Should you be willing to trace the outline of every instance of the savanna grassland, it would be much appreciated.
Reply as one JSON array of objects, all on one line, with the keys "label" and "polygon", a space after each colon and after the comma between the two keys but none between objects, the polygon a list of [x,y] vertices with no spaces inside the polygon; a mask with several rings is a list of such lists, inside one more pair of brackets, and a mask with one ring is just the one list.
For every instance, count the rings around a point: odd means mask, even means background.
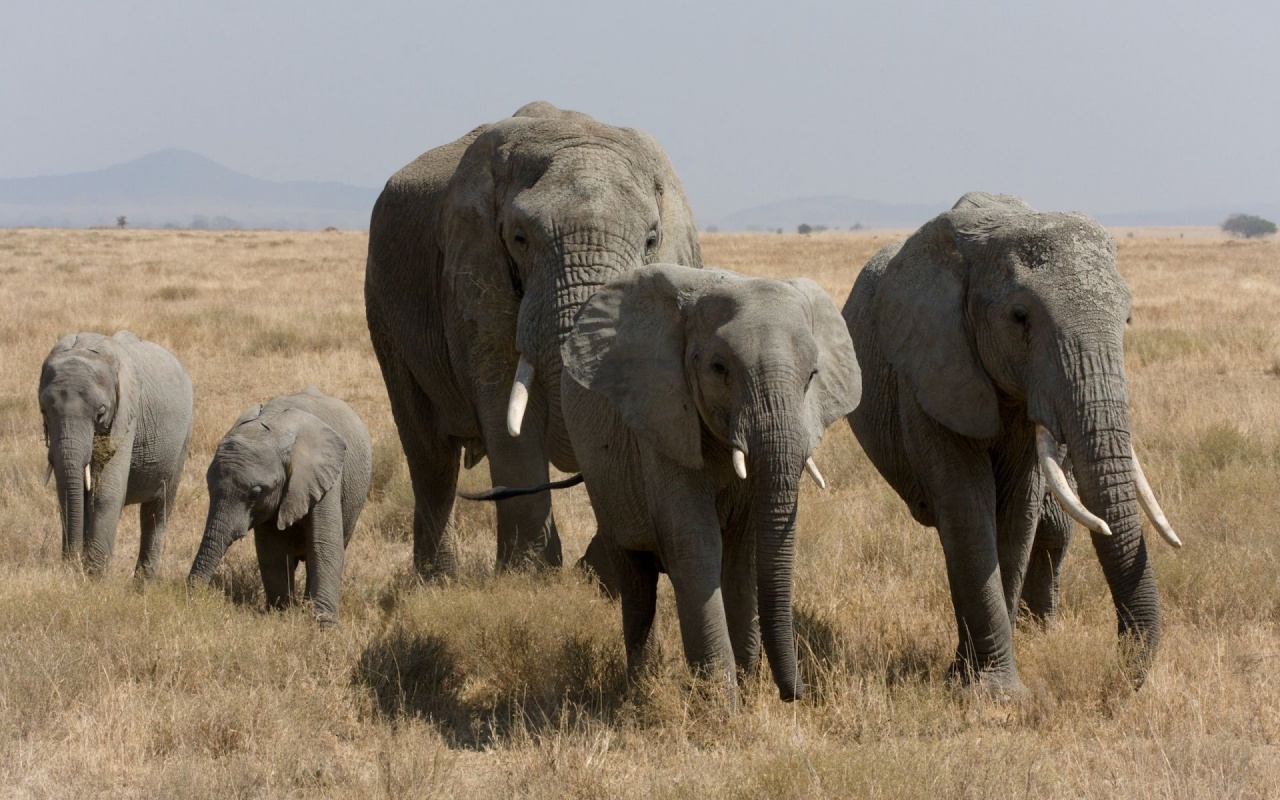
[{"label": "savanna grassland", "polygon": [[[831,489],[802,484],[795,596],[801,664],[813,693],[801,704],[781,704],[766,673],[746,688],[742,713],[728,716],[689,688],[667,583],[659,613],[667,669],[649,686],[626,690],[619,611],[575,571],[495,575],[491,508],[460,502],[454,516],[464,557],[456,581],[422,586],[410,576],[411,491],[363,318],[364,233],[0,230],[0,795],[26,797],[534,796],[539,797],[1268,797],[1280,788],[1280,244],[1146,230],[1119,236],[1119,263],[1136,296],[1127,352],[1136,440],[1150,477],[1186,547],[1176,552],[1148,536],[1163,601],[1165,639],[1145,687],[1134,694],[1120,672],[1112,604],[1087,536],[1076,536],[1065,572],[1063,614],[1051,631],[1018,630],[1015,646],[1031,699],[1008,706],[952,693],[943,677],[954,648],[953,619],[936,535],[918,526],[868,463],[844,424],[833,425],[817,456]],[[139,540],[136,509],[126,511],[109,576],[91,581],[61,566],[58,513],[45,471],[36,389],[41,361],[60,335],[125,328],[166,345],[185,362],[196,388],[195,431],[158,582],[140,587],[130,579]],[[183,580],[197,547],[206,510],[204,473],[219,438],[245,407],[311,383],[350,402],[369,425],[375,444],[374,488],[348,553],[339,630],[319,630],[303,610],[264,614],[252,544],[233,545],[211,589],[188,592]],[[871,234],[706,235],[707,262],[757,275],[815,277],[841,306],[858,268],[890,237]],[[567,560],[577,559],[594,530],[584,490],[558,493],[556,505]],[[464,488],[488,485],[482,465],[462,477]]]}]

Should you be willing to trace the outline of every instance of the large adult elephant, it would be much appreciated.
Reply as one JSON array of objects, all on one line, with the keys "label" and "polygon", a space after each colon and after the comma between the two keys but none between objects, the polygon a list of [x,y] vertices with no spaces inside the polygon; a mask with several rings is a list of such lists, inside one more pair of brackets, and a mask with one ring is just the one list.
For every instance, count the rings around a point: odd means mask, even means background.
[{"label": "large adult elephant", "polygon": [[[1141,532],[1139,502],[1169,541],[1179,545],[1149,490],[1133,449],[1123,357],[1123,334],[1131,309],[1131,292],[1116,268],[1114,239],[1090,217],[1075,213],[1038,213],[1018,198],[972,192],[903,242],[883,248],[860,273],[843,310],[864,376],[862,402],[848,421],[868,456],[921,524],[937,528],[943,547],[959,637],[952,674],[999,696],[1024,693],[1012,650],[1012,628],[1021,597],[1034,608],[1053,608],[1062,542],[1035,542],[1046,485],[1067,512],[1095,532],[1092,540],[1115,604],[1120,636],[1133,644],[1133,677],[1139,685],[1160,640],[1161,618],[1155,580]],[[1081,495],[1077,498],[1063,471],[1066,445]],[[1026,580],[1033,550],[1046,557]]]},{"label": "large adult elephant", "polygon": [[141,541],[134,575],[151,579],[159,565],[167,519],[172,511],[192,430],[192,382],[178,358],[156,343],[142,340],[129,331],[120,331],[109,337],[96,333],[70,334],[58,342],[43,363],[39,385],[39,402],[48,450],[48,468],[55,477],[63,526],[63,558],[81,562],[90,575],[104,572],[109,563],[123,506],[140,503]]},{"label": "large adult elephant", "polygon": [[[560,406],[561,346],[580,307],[606,280],[655,260],[700,267],[701,259],[694,221],[676,173],[656,141],[644,132],[602,124],[585,115],[538,102],[521,107],[511,118],[477,128],[461,138],[426,153],[391,177],[372,211],[365,291],[368,324],[415,490],[414,565],[421,576],[455,571],[457,549],[449,523],[462,451],[468,468],[487,455],[492,483],[526,487],[547,481],[549,461],[562,469],[577,469]],[[497,562],[501,568],[524,560],[558,566],[563,558],[548,494],[544,493],[499,502]]]},{"label": "large adult elephant", "polygon": [[783,700],[799,699],[805,689],[796,668],[791,602],[798,484],[805,467],[823,484],[811,457],[827,426],[853,409],[859,398],[859,372],[850,338],[832,300],[813,281],[752,279],[729,272],[662,264],[631,271],[604,286],[585,305],[564,348],[563,394],[568,425],[600,528],[597,538],[611,556],[622,606],[624,637],[630,672],[640,670],[651,658],[658,572],[667,571],[673,584],[685,656],[695,669],[722,677],[732,693],[736,667],[749,671],[757,667],[762,643]]}]

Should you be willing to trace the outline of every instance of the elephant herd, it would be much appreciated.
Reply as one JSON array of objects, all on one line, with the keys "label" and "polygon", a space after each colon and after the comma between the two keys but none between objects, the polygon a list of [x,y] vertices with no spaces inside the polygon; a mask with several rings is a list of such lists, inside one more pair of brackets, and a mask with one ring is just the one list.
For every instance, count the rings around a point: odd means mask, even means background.
[{"label": "elephant herd", "polygon": [[[1059,572],[1074,520],[1087,527],[1112,594],[1134,684],[1140,684],[1161,637],[1160,606],[1142,531],[1140,508],[1169,543],[1179,546],[1142,473],[1132,442],[1122,347],[1132,296],[1116,268],[1114,240],[1096,221],[1078,213],[1040,213],[1015,197],[972,192],[902,242],[882,248],[860,272],[842,312],[813,281],[752,278],[703,266],[693,217],[674,169],[653,137],[539,102],[422,155],[390,178],[372,211],[365,288],[367,323],[414,488],[413,566],[424,579],[455,572],[458,557],[451,519],[459,469],[487,458],[497,503],[497,566],[560,566],[564,559],[550,500],[549,466],[582,474],[598,528],[581,562],[620,603],[629,675],[645,672],[656,657],[654,620],[659,572],[672,581],[686,659],[735,694],[739,673],[758,669],[762,647],[783,700],[801,698],[791,612],[797,504],[803,472],[825,487],[813,454],[827,426],[844,416],[872,462],[920,524],[938,529],[959,635],[952,677],[1002,698],[1023,693],[1011,643],[1019,613],[1044,620],[1056,610]],[[157,345],[125,333],[68,335],[49,354],[40,380],[40,402],[63,521],[63,552],[93,572],[105,568],[122,505],[141,503],[140,575],[153,575],[191,431],[192,386],[179,362]],[[221,441],[208,472],[209,514],[189,579],[208,581],[229,544],[252,528],[268,605],[290,602],[297,563],[306,563],[305,591],[321,623],[336,624],[343,555],[369,487],[371,445],[365,427],[346,404],[312,388],[250,408]]]}]

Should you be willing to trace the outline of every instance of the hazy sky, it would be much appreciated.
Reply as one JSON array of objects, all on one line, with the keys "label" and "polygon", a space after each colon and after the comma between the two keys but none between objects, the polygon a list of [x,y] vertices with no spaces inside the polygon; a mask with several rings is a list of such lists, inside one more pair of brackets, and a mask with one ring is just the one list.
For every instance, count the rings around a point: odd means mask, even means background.
[{"label": "hazy sky", "polygon": [[1021,194],[1040,207],[1097,213],[1280,200],[1280,7],[1271,2],[984,2],[980,3],[734,2],[445,2],[74,2],[5,0],[0,27],[0,178],[96,169],[169,146],[194,150],[237,170],[268,179],[319,179],[375,186],[421,152],[539,98],[654,133],[672,158],[701,221],[759,203],[818,194],[844,194],[895,202],[949,202],[973,188]]}]

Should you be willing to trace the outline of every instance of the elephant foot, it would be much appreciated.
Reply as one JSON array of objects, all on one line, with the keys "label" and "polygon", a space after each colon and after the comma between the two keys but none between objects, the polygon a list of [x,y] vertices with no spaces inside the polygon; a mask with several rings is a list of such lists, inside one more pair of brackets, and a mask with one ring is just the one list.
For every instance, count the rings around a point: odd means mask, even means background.
[{"label": "elephant foot", "polygon": [[957,658],[948,669],[947,682],[958,689],[962,696],[978,696],[1001,703],[1019,702],[1030,697],[1030,692],[1022,681],[1015,668],[991,668],[975,670],[969,661]]}]

